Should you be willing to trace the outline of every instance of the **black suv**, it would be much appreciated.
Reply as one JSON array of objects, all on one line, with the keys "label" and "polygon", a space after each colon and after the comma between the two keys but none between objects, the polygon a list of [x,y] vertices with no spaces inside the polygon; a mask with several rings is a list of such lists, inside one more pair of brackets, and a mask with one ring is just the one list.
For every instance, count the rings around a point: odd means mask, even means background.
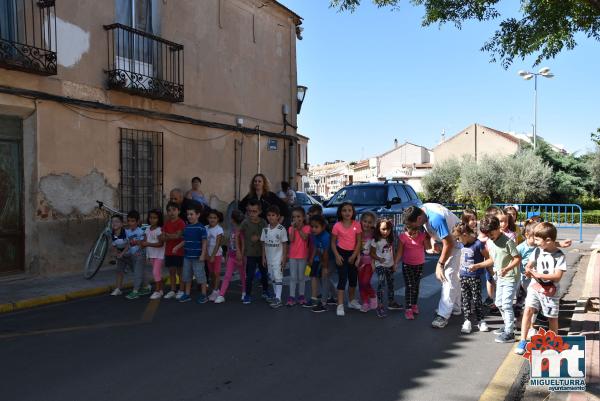
[{"label": "black suv", "polygon": [[348,201],[353,203],[358,214],[367,211],[371,211],[378,215],[383,214],[399,214],[406,208],[410,206],[421,206],[422,202],[412,187],[402,181],[390,181],[371,183],[364,183],[349,185],[341,189],[333,196],[324,209],[323,214],[331,227],[337,220],[337,209],[340,204]]}]

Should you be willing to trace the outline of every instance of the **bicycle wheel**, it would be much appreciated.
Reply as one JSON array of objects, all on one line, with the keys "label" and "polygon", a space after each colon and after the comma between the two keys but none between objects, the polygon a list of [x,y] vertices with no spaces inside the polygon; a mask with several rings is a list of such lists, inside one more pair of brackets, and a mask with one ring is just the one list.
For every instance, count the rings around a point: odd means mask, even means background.
[{"label": "bicycle wheel", "polygon": [[86,279],[90,279],[94,277],[97,273],[102,265],[108,250],[108,238],[106,234],[102,233],[98,238],[94,245],[87,256],[84,268],[84,276]]}]

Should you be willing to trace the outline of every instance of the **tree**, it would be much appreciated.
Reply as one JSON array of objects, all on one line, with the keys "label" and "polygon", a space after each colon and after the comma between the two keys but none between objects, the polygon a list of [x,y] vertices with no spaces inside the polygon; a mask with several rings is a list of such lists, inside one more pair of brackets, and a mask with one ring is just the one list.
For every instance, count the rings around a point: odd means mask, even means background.
[{"label": "tree", "polygon": [[[535,65],[539,65],[543,60],[552,58],[565,49],[572,50],[577,44],[574,35],[581,33],[590,38],[600,41],[600,0],[521,0],[521,18],[505,18],[499,23],[499,27],[489,40],[480,49],[491,53],[491,62],[499,61],[504,68],[508,68],[517,57],[522,59],[530,55],[536,55]],[[500,0],[411,0],[412,5],[423,5],[425,9],[422,25],[453,23],[460,30],[464,21],[470,20],[485,21],[497,19],[502,16],[496,7]],[[360,4],[362,0],[330,0],[330,6],[343,11],[347,10],[353,12]],[[372,0],[378,7],[390,7],[397,10],[402,0]]]},{"label": "tree", "polygon": [[600,128],[598,128],[596,132],[597,133],[591,133],[591,138],[592,140],[595,144],[600,146]]},{"label": "tree", "polygon": [[427,199],[435,200],[436,202],[447,203],[454,203],[456,196],[456,190],[457,190],[460,178],[461,166],[458,159],[449,159],[435,164],[430,173],[424,177],[422,181],[425,194]]},{"label": "tree", "polygon": [[546,200],[550,192],[550,186],[552,182],[552,169],[538,156],[531,150],[523,150],[512,156],[505,157],[501,162],[503,166],[503,180],[499,192],[500,197],[504,202],[523,203],[531,203],[540,202]]},{"label": "tree", "polygon": [[461,167],[460,181],[458,191],[460,199],[467,202],[472,202],[476,204],[478,208],[484,204],[488,204],[495,201],[502,201],[500,194],[500,189],[505,176],[501,158],[484,155],[478,162],[471,158],[464,158]]}]

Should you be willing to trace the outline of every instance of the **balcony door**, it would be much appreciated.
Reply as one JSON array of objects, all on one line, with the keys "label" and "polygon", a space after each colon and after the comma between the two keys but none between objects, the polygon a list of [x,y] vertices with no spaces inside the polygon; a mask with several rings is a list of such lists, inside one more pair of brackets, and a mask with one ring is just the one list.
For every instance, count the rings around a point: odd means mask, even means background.
[{"label": "balcony door", "polygon": [[[117,69],[128,72],[128,79],[131,81],[126,84],[136,86],[140,89],[150,89],[152,85],[152,79],[160,76],[158,68],[161,55],[158,52],[153,40],[127,31],[122,30],[118,33],[123,36],[120,38],[115,61]],[[160,18],[158,14],[158,7],[157,0],[116,0],[116,12],[117,22],[153,35],[158,35],[160,30]]]}]

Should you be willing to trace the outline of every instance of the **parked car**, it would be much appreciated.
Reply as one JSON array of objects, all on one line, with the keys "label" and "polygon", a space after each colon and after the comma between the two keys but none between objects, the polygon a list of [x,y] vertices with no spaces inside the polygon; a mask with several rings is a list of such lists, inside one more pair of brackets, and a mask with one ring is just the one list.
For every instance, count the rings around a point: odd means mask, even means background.
[{"label": "parked car", "polygon": [[367,211],[371,211],[378,215],[385,214],[395,214],[399,215],[404,209],[410,206],[421,206],[422,203],[415,191],[411,186],[401,181],[393,181],[389,181],[373,183],[364,183],[347,186],[341,189],[331,198],[323,212],[325,218],[331,226],[337,221],[337,209],[340,204],[348,201],[353,203],[358,214]]},{"label": "parked car", "polygon": [[311,194],[310,196],[321,204],[324,204],[325,200],[325,198],[323,196],[315,194]]},{"label": "parked car", "polygon": [[313,196],[306,194],[308,193],[296,191],[296,200],[294,206],[300,206],[304,209],[307,214],[308,210],[311,206],[316,204],[321,205],[321,203],[316,200]]}]

